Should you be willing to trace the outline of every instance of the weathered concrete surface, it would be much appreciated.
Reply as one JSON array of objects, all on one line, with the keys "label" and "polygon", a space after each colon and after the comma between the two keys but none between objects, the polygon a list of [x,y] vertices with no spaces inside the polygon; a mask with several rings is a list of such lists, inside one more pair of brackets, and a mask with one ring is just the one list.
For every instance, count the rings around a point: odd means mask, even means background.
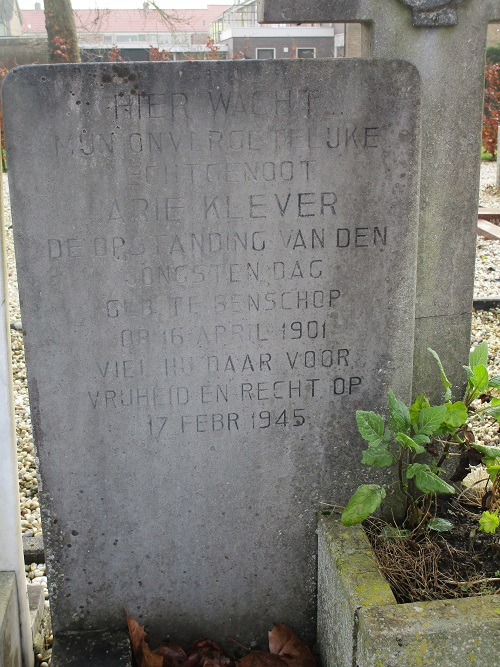
[{"label": "weathered concrete surface", "polygon": [[385,407],[388,386],[408,399],[412,364],[417,215],[419,82],[413,67],[403,63],[342,60],[91,65],[29,68],[12,71],[3,85],[13,217],[32,413],[42,480],[42,517],[55,632],[123,627],[123,608],[150,627],[154,641],[168,634],[184,644],[207,634],[223,642],[229,635],[246,645],[263,642],[276,618],[294,627],[306,640],[314,637],[316,597],[316,511],[321,500],[348,498],[361,471],[361,440],[353,436],[354,410]]},{"label": "weathered concrete surface", "polygon": [[366,31],[367,56],[378,58],[400,58],[414,63],[422,78],[422,157],[415,343],[413,392],[417,394],[424,391],[437,397],[441,397],[441,388],[434,361],[426,349],[430,347],[438,352],[458,396],[464,381],[463,366],[467,361],[469,351],[479,176],[482,108],[487,21],[500,20],[500,2],[496,0],[466,1],[458,6],[458,25],[445,27],[413,27],[411,9],[398,0],[260,0],[260,20],[270,23],[285,22],[362,21]]},{"label": "weathered concrete surface", "polygon": [[458,24],[458,17],[457,6],[465,0],[400,0],[412,9],[412,21],[414,26],[423,27],[442,27]]},{"label": "weathered concrete surface", "polygon": [[15,572],[0,572],[0,667],[22,667],[22,659],[18,600],[17,596],[16,577]]},{"label": "weathered concrete surface", "polygon": [[45,557],[43,540],[43,536],[27,536],[23,535],[22,537],[24,560],[25,564],[38,563],[45,563]]},{"label": "weathered concrete surface", "polygon": [[32,584],[28,588],[28,597],[30,613],[32,641],[33,647],[32,653],[35,655],[39,653],[43,655],[46,651],[47,641],[48,637],[52,634],[49,609],[45,605],[45,586]]},{"label": "weathered concrete surface", "polygon": [[446,667],[486,665],[498,664],[498,647],[500,643],[500,608],[498,596],[490,595],[480,597],[397,605],[389,607],[362,608],[359,612],[357,663],[360,667]]},{"label": "weathered concrete surface", "polygon": [[318,621],[317,644],[320,652],[321,662],[324,667],[352,667],[356,663],[356,649],[353,639],[357,633],[359,609],[374,606],[396,605],[396,601],[389,585],[377,568],[372,551],[364,531],[359,526],[355,529],[345,528],[335,517],[322,515],[319,519],[318,538]]},{"label": "weathered concrete surface", "polygon": [[324,667],[455,667],[459,665],[493,665],[498,663],[498,647],[500,639],[500,604],[496,595],[412,604],[397,604],[387,583],[375,566],[375,558],[361,526],[343,527],[337,515],[328,517],[322,516],[319,521],[318,646]]},{"label": "weathered concrete surface", "polygon": [[44,592],[44,586],[32,584],[28,588],[28,599],[30,612],[31,626],[33,636],[37,633],[44,614],[45,605]]},{"label": "weathered concrete surface", "polygon": [[132,656],[128,632],[97,632],[93,633],[83,632],[64,635],[57,635],[54,639],[51,667],[85,667],[90,664],[100,667],[132,667]]}]

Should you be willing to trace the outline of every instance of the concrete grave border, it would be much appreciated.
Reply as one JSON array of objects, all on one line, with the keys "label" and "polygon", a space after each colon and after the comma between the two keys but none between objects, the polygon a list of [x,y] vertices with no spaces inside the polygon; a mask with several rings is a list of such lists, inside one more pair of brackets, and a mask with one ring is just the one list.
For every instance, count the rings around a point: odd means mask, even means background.
[{"label": "concrete grave border", "polygon": [[500,597],[496,595],[406,604],[397,604],[389,585],[377,568],[374,554],[361,526],[346,527],[341,524],[338,516],[330,515],[319,518],[318,607],[318,646],[323,667],[438,667],[455,667],[459,665],[495,665],[498,658],[498,646],[500,642]]},{"label": "concrete grave border", "polygon": [[24,566],[19,506],[19,495],[13,389],[12,378],[7,279],[4,231],[4,210],[2,172],[0,160],[0,491],[0,665],[32,667],[34,663],[33,644],[33,636]]}]

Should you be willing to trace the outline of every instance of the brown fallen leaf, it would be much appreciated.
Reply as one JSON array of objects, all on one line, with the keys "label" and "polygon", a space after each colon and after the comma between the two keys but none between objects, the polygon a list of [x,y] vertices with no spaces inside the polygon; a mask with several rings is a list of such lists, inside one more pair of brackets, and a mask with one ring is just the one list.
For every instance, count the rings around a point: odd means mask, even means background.
[{"label": "brown fallen leaf", "polygon": [[233,657],[229,656],[216,642],[207,638],[195,642],[186,654],[180,646],[164,642],[160,643],[159,647],[152,651],[149,646],[144,627],[139,625],[127,612],[126,617],[134,656],[138,667],[316,667],[316,662],[310,650],[285,624],[275,624],[269,634],[269,641],[270,653],[262,651],[252,651],[236,663]]},{"label": "brown fallen leaf", "polygon": [[288,667],[316,667],[316,661],[310,650],[293,632],[289,627],[284,624],[275,624],[269,634],[269,647],[271,654],[276,654],[285,661]]},{"label": "brown fallen leaf", "polygon": [[147,641],[147,635],[145,632],[144,627],[139,625],[127,612],[126,615],[127,623],[134,656],[134,657],[139,667],[164,667],[162,655],[155,655],[151,650]]},{"label": "brown fallen leaf", "polygon": [[237,662],[238,667],[287,667],[287,661],[278,655],[261,651],[252,651],[240,660]]},{"label": "brown fallen leaf", "polygon": [[194,643],[189,649],[186,663],[186,667],[229,667],[234,664],[234,659],[229,656],[216,642],[208,638],[204,638]]},{"label": "brown fallen leaf", "polygon": [[227,656],[220,655],[216,657],[210,658],[205,658],[203,662],[203,667],[226,667],[232,663],[234,666],[234,660],[229,659],[229,663]]},{"label": "brown fallen leaf", "polygon": [[179,645],[164,642],[160,642],[159,647],[153,650],[153,654],[163,656],[163,667],[181,667],[187,662],[187,656],[184,650]]}]

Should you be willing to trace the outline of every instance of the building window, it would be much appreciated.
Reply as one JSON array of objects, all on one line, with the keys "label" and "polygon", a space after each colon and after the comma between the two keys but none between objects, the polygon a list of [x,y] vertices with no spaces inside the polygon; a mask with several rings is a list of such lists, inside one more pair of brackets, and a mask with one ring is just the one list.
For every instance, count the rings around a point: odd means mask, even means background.
[{"label": "building window", "polygon": [[297,48],[297,58],[307,59],[315,58],[316,56],[316,49],[314,48]]},{"label": "building window", "polygon": [[273,48],[256,48],[256,59],[275,59],[275,49]]},{"label": "building window", "polygon": [[120,34],[116,36],[116,39],[117,43],[124,43],[137,41],[137,35],[135,34]]}]

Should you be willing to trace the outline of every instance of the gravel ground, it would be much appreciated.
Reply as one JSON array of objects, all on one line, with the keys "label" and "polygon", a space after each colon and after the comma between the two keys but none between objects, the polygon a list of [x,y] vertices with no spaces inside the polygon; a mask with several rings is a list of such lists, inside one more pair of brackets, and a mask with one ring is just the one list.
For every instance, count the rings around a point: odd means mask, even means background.
[{"label": "gravel ground", "polygon": [[[9,303],[11,326],[12,347],[19,478],[21,523],[23,533],[31,536],[42,535],[38,497],[38,486],[26,381],[26,373],[14,257],[7,179],[4,174],[6,240],[9,283]],[[489,241],[478,239],[477,246],[475,297],[487,297],[500,296],[500,241]],[[500,308],[488,311],[477,311],[473,315],[472,338],[471,342],[473,346],[485,339],[488,343],[490,355],[490,371],[496,375],[500,375]],[[480,206],[500,208],[500,190],[495,189],[496,169],[496,162],[483,162],[481,169]],[[477,424],[476,438],[479,442],[500,444],[498,427],[494,422]],[[45,564],[26,565],[28,582],[46,585]],[[39,656],[38,663],[41,659],[47,656]],[[40,667],[45,667],[42,661]]]}]

